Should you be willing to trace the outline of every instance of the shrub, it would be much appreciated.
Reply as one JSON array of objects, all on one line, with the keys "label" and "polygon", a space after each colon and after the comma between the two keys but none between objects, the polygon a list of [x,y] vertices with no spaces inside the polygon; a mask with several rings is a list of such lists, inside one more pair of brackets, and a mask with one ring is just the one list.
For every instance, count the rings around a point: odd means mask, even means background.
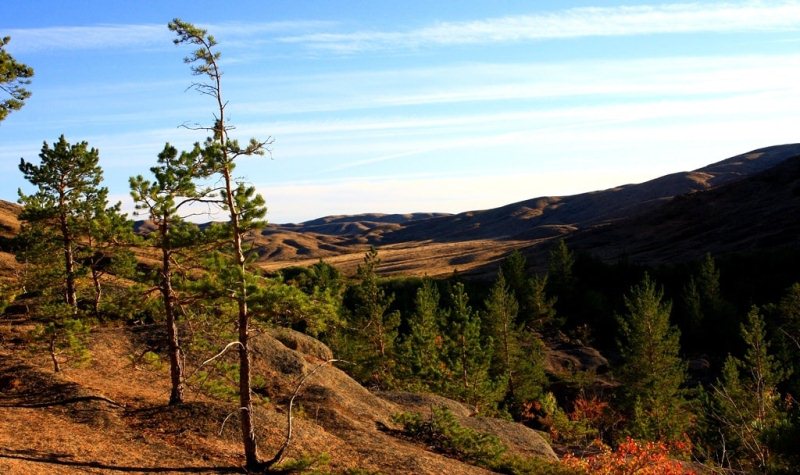
[{"label": "shrub", "polygon": [[431,416],[426,419],[417,413],[403,413],[393,417],[393,421],[403,425],[403,431],[408,437],[425,443],[437,451],[461,460],[482,465],[492,465],[498,462],[506,448],[496,436],[485,434],[463,426],[459,422],[449,409],[443,406],[432,408]]},{"label": "shrub", "polygon": [[600,453],[586,458],[578,458],[571,455],[565,456],[563,461],[566,466],[589,474],[598,475],[692,475],[696,473],[674,457],[685,456],[691,451],[691,446],[686,442],[642,442],[629,437],[614,450],[602,444]]},{"label": "shrub", "polygon": [[429,418],[425,418],[417,413],[403,413],[392,417],[395,422],[403,425],[403,433],[408,437],[424,443],[435,451],[463,461],[501,473],[513,475],[531,475],[535,474],[552,475],[567,475],[580,473],[579,471],[556,462],[538,458],[526,458],[506,453],[508,448],[494,435],[482,433],[461,425],[455,416],[445,406],[433,407]]}]

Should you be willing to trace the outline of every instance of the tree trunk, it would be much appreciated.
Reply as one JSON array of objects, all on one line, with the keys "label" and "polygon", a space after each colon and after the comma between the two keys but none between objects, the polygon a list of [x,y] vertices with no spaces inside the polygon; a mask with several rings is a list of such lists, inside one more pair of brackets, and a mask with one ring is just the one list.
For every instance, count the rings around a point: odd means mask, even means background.
[{"label": "tree trunk", "polygon": [[162,238],[162,276],[161,289],[164,306],[168,339],[168,350],[170,363],[171,389],[169,404],[174,405],[183,403],[183,370],[175,315],[174,294],[171,282],[171,269],[168,228],[166,220],[160,225]]},{"label": "tree trunk", "polygon": [[229,168],[225,167],[223,171],[226,189],[226,199],[230,217],[234,255],[239,275],[237,299],[238,311],[239,357],[240,361],[239,372],[239,391],[242,438],[246,461],[246,467],[250,470],[259,470],[264,465],[260,462],[254,431],[251,385],[251,377],[249,343],[249,316],[247,304],[247,290],[245,260],[242,243],[242,232],[238,212],[234,198],[233,182]]},{"label": "tree trunk", "polygon": [[50,338],[49,347],[51,359],[53,364],[54,372],[58,373],[61,371],[59,363],[57,359],[56,352],[56,335],[57,334],[53,333]]},{"label": "tree trunk", "polygon": [[100,273],[97,268],[97,263],[93,263],[91,267],[91,273],[95,292],[93,304],[93,308],[95,317],[99,317],[99,307],[102,295],[102,287],[100,281]]},{"label": "tree trunk", "polygon": [[63,213],[60,217],[60,224],[62,235],[63,249],[65,261],[65,271],[66,277],[65,282],[66,286],[65,293],[65,302],[69,305],[77,312],[77,299],[75,279],[74,260],[72,240],[66,217]]}]

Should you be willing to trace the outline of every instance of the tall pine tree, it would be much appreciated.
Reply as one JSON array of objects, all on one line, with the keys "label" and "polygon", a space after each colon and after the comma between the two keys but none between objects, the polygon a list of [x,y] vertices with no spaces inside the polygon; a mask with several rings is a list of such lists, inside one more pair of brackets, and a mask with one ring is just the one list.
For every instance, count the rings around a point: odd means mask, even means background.
[{"label": "tall pine tree", "polygon": [[195,48],[183,61],[191,66],[193,75],[204,77],[207,81],[194,83],[193,88],[214,100],[213,124],[199,129],[206,131],[209,135],[204,144],[202,154],[206,169],[220,177],[222,184],[219,191],[220,203],[227,216],[227,239],[231,248],[231,268],[235,270],[229,283],[232,297],[236,303],[238,310],[239,390],[239,407],[243,445],[247,469],[252,470],[264,469],[265,463],[260,460],[254,430],[251,372],[250,327],[250,314],[248,310],[249,273],[247,263],[244,237],[247,232],[261,225],[266,214],[265,202],[253,187],[235,179],[233,172],[237,161],[243,157],[266,154],[272,141],[271,137],[262,141],[252,138],[246,146],[241,146],[238,141],[229,137],[232,126],[227,122],[226,109],[228,104],[223,95],[222,86],[222,72],[219,62],[221,55],[216,49],[217,40],[205,30],[176,18],[167,25],[178,37],[172,41],[177,45],[189,45]]},{"label": "tall pine tree", "polygon": [[689,428],[690,416],[682,388],[685,378],[685,363],[680,359],[679,331],[670,323],[671,303],[663,301],[663,292],[647,274],[641,284],[633,287],[624,300],[627,313],[618,317],[619,335],[618,345],[623,361],[618,375],[622,385],[624,398],[631,415],[629,430],[634,437],[652,440],[676,440]]}]

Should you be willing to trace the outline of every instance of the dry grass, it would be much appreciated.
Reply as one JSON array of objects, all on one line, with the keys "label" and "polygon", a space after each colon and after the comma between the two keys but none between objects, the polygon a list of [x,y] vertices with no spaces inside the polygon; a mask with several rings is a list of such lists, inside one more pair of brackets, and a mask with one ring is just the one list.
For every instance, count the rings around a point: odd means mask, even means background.
[{"label": "dry grass", "polygon": [[[25,338],[31,324],[20,320],[0,325],[0,441],[0,473],[237,473],[242,463],[237,416],[231,417],[221,432],[222,422],[235,408],[234,400],[217,399],[191,389],[185,404],[175,407],[165,406],[169,391],[167,365],[147,364],[135,359],[146,347],[146,342],[158,338],[158,327],[133,328],[112,324],[95,329],[88,338],[91,362],[82,366],[65,365],[62,373],[54,375],[46,348]],[[392,425],[391,415],[409,409],[404,403],[410,396],[385,398],[370,392],[332,365],[320,368],[301,390],[296,405],[293,440],[287,455],[291,458],[329,454],[331,459],[326,469],[336,473],[354,467],[382,473],[457,474],[489,473],[484,470],[428,451],[423,447],[399,438],[383,428]],[[262,457],[269,458],[282,443],[286,429],[285,403],[300,379],[332,355],[320,341],[283,329],[273,338],[269,332],[255,332],[253,371],[267,382],[256,407],[257,435]],[[502,430],[509,434],[528,430],[512,424]],[[190,360],[187,365],[193,369],[198,362]]]},{"label": "dry grass", "polygon": [[[518,241],[473,240],[460,242],[415,242],[378,246],[381,264],[377,271],[383,276],[446,276],[455,273],[470,273],[501,260],[512,250],[532,245],[532,241]],[[326,262],[336,267],[346,275],[353,275],[358,265],[363,262],[364,255],[368,247],[358,246],[345,253],[324,258]],[[291,266],[311,266],[321,258],[318,256],[313,258],[290,259],[286,260],[272,259],[257,263],[261,269],[272,272]]]}]

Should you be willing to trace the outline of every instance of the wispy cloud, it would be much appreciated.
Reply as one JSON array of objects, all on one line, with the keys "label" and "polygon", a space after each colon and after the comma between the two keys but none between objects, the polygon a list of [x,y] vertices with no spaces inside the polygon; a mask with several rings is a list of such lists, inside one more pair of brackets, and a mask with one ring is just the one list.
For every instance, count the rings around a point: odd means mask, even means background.
[{"label": "wispy cloud", "polygon": [[[167,29],[166,24],[106,24],[87,26],[64,26],[40,28],[13,29],[3,32],[13,37],[8,49],[16,53],[26,53],[46,51],[83,50],[146,47],[159,47],[166,48],[172,46],[171,39],[175,36]],[[251,46],[258,43],[238,41],[243,38],[267,37],[299,31],[312,32],[337,25],[333,22],[309,20],[311,21],[288,21],[253,23],[228,22],[217,24],[198,24],[207,29],[219,39],[225,38],[228,47],[247,44]]]},{"label": "wispy cloud", "polygon": [[278,39],[283,42],[302,44],[310,48],[343,53],[352,53],[369,50],[414,48],[433,45],[455,45],[512,42],[602,36],[623,36],[674,33],[760,31],[769,30],[797,30],[800,26],[800,3],[793,1],[777,2],[691,3],[611,7],[582,7],[541,14],[500,17],[472,21],[444,22],[405,31],[389,31],[371,30],[340,33],[323,32],[286,36]]},{"label": "wispy cloud", "polygon": [[23,53],[46,51],[104,49],[151,46],[161,44],[169,45],[170,34],[165,25],[149,24],[131,25],[64,26],[56,27],[21,29],[13,29],[6,32],[13,38],[10,47],[14,52]]}]

